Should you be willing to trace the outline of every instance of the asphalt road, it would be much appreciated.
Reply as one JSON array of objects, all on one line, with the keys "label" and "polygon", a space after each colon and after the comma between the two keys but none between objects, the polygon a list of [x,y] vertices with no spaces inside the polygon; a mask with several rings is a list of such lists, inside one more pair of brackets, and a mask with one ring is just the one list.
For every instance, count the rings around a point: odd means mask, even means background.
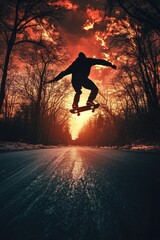
[{"label": "asphalt road", "polygon": [[5,240],[96,240],[160,240],[160,154],[141,153],[85,147],[63,147],[51,149],[24,151],[5,153],[0,153],[0,239]]}]

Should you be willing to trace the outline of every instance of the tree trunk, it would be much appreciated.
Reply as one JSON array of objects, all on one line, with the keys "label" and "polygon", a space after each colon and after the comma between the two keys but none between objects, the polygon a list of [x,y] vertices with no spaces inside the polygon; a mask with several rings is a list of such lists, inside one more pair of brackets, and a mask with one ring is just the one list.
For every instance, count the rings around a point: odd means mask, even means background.
[{"label": "tree trunk", "polygon": [[9,63],[9,59],[12,47],[13,46],[9,46],[7,51],[5,60],[3,72],[1,84],[0,93],[0,114],[2,111],[3,104],[5,97],[5,89],[6,85],[7,73]]}]

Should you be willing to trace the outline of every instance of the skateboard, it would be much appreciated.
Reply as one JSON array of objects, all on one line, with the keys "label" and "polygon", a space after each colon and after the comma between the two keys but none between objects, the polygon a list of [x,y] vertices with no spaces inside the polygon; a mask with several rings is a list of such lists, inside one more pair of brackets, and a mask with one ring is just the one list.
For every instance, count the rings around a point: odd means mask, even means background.
[{"label": "skateboard", "polygon": [[73,114],[77,114],[77,116],[80,116],[80,112],[91,110],[92,110],[93,113],[95,110],[96,109],[100,106],[100,104],[96,104],[93,106],[89,106],[85,105],[87,106],[82,106],[74,109],[70,109],[70,112]]}]

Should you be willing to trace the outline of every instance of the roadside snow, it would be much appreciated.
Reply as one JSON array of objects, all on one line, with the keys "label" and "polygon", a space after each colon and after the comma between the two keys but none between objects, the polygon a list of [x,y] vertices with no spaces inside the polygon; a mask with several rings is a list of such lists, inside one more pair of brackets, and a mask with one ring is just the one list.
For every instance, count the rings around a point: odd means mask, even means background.
[{"label": "roadside snow", "polygon": [[141,145],[137,146],[131,146],[131,150],[135,150],[150,151],[155,152],[160,151],[160,146],[156,145],[158,146],[154,146],[150,145],[148,146],[144,145]]},{"label": "roadside snow", "polygon": [[160,145],[140,145],[133,144],[129,145],[119,146],[115,146],[109,147],[105,146],[102,148],[110,149],[114,149],[125,150],[136,151],[151,152],[160,153]]},{"label": "roadside snow", "polygon": [[40,144],[31,144],[19,142],[0,142],[0,152],[11,151],[25,150],[40,149],[53,148],[53,146],[47,146]]}]

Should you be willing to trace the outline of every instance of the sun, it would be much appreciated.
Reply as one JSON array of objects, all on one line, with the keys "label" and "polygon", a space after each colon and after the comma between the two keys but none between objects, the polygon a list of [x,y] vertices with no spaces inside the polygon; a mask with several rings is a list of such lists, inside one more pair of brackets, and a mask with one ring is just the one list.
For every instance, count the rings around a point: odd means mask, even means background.
[{"label": "sun", "polygon": [[90,119],[92,115],[90,114],[92,114],[91,111],[89,112],[83,112],[80,116],[74,115],[71,117],[70,122],[70,130],[71,136],[73,141],[74,140],[78,138],[78,135],[80,131],[88,120]]},{"label": "sun", "polygon": [[[78,135],[81,130],[85,124],[93,115],[94,114],[90,111],[85,111],[87,112],[83,112],[79,115],[81,116],[77,116],[76,114],[72,114],[70,120],[70,133],[72,137],[72,140],[74,140],[78,138]],[[89,91],[85,89],[83,89],[83,92],[80,99],[79,106],[85,106],[86,104],[87,99],[89,94],[90,94],[90,91]],[[71,100],[72,102],[72,99]]]}]

